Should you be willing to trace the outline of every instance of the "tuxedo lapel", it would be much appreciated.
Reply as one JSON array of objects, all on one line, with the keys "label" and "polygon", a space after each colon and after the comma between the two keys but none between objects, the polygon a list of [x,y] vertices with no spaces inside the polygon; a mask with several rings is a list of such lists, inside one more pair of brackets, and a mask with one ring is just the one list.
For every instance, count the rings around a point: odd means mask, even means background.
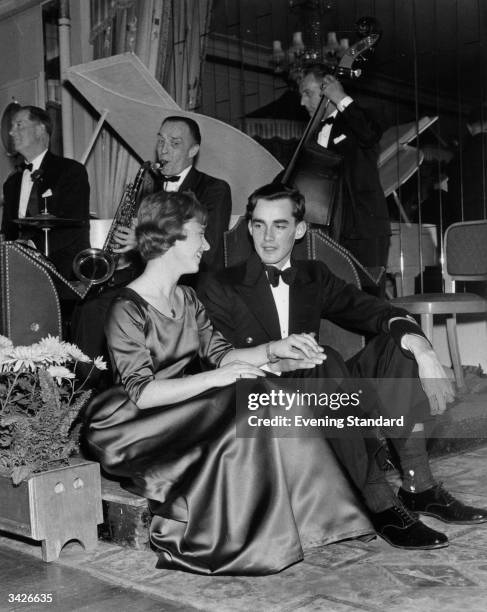
[{"label": "tuxedo lapel", "polygon": [[179,192],[184,191],[191,191],[194,193],[196,192],[199,181],[200,182],[202,174],[193,167],[192,166],[190,170],[181,184],[178,190]]},{"label": "tuxedo lapel", "polygon": [[297,269],[295,281],[291,284],[289,294],[289,334],[296,333],[300,333],[304,330],[310,328],[310,323],[314,320],[313,314],[316,308],[316,301],[319,295],[319,288],[310,276],[305,262],[299,261],[293,261],[292,264]]},{"label": "tuxedo lapel", "polygon": [[261,262],[257,255],[253,253],[247,262],[246,271],[245,276],[240,284],[235,285],[235,290],[239,293],[251,312],[259,322],[269,337],[272,339],[281,337],[279,320],[277,311],[268,280]]},{"label": "tuxedo lapel", "polygon": [[12,218],[17,219],[19,215],[20,196],[23,171],[16,171],[12,178],[11,189],[11,195],[9,199],[12,203]]}]

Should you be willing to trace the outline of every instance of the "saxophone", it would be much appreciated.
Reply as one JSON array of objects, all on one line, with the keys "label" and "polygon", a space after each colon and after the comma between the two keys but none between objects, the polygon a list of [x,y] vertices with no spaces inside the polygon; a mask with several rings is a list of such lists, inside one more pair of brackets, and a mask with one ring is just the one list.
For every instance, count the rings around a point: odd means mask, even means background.
[{"label": "saxophone", "polygon": [[91,285],[97,285],[107,282],[113,275],[117,267],[120,254],[114,253],[113,249],[117,246],[114,240],[114,233],[117,226],[127,227],[131,226],[132,219],[137,213],[138,208],[137,199],[145,173],[149,171],[157,171],[158,163],[147,161],[139,169],[133,182],[128,184],[125,189],[104,243],[102,249],[94,248],[85,249],[76,255],[73,261],[73,270],[78,279]]}]

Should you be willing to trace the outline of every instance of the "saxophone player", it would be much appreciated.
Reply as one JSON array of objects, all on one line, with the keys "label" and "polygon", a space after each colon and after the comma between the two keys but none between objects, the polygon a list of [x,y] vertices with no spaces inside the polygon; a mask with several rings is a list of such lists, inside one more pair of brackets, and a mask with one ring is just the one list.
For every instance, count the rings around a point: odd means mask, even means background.
[{"label": "saxophone player", "polygon": [[[156,150],[161,173],[160,183],[152,191],[163,190],[168,192],[181,191],[192,191],[208,211],[208,220],[205,236],[211,248],[204,253],[200,270],[200,275],[206,271],[222,269],[224,264],[223,249],[223,234],[228,228],[232,209],[230,187],[225,181],[200,172],[194,166],[201,143],[201,134],[198,124],[193,119],[182,116],[170,116],[163,121],[157,135]],[[124,253],[135,248],[135,232],[134,224],[130,227],[121,227],[115,233],[115,238],[121,246],[116,252]]]}]

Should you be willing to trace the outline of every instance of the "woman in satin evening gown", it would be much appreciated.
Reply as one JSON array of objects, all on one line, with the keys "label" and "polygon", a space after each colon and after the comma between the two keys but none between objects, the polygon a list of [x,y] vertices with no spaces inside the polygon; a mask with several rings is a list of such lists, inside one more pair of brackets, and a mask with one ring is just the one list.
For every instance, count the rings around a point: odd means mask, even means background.
[{"label": "woman in satin evening gown", "polygon": [[303,549],[371,533],[370,525],[325,438],[277,438],[262,432],[251,438],[235,437],[235,381],[239,378],[254,378],[266,375],[260,367],[267,363],[271,353],[282,359],[295,359],[300,355],[299,367],[310,368],[326,359],[312,335],[302,334],[253,348],[235,349],[213,327],[193,289],[177,284],[181,275],[197,272],[202,253],[209,248],[204,236],[205,212],[191,193],[160,193],[145,198],[140,207],[136,232],[139,251],[146,262],[146,270],[115,298],[107,317],[106,333],[110,354],[119,384],[95,398],[89,408],[83,442],[89,455],[100,462],[105,473],[118,479],[126,489],[148,499],[153,516],[150,531],[151,544],[160,553],[157,567],[178,569],[204,574],[263,575],[277,572],[303,558]]}]

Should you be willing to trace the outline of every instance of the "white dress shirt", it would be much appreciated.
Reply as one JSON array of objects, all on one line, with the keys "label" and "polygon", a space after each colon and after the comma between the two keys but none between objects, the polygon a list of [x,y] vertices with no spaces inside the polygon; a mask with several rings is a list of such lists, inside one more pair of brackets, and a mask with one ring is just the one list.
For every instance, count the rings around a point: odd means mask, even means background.
[{"label": "white dress shirt", "polygon": [[27,168],[23,171],[20,194],[18,216],[20,218],[24,218],[26,215],[29,198],[32,190],[33,182],[31,177],[32,173],[38,170],[47,151],[47,149],[31,161],[33,167],[30,172]]},{"label": "white dress shirt", "polygon": [[[283,281],[281,275],[279,278],[279,283],[276,287],[270,286],[278,314],[281,336],[283,339],[289,336],[289,285]],[[280,270],[284,270],[291,267],[289,258]]]},{"label": "white dress shirt", "polygon": [[[329,143],[330,134],[333,126],[333,124],[325,124],[322,128],[318,135],[317,142],[321,147],[327,148]],[[347,96],[338,103],[336,110],[331,113],[328,117],[335,119],[339,112],[343,112],[354,100],[349,96]]]},{"label": "white dress shirt", "polygon": [[192,167],[193,166],[189,166],[183,170],[179,175],[178,181],[164,181],[163,187],[164,191],[169,192],[174,192],[178,191],[181,185]]}]

